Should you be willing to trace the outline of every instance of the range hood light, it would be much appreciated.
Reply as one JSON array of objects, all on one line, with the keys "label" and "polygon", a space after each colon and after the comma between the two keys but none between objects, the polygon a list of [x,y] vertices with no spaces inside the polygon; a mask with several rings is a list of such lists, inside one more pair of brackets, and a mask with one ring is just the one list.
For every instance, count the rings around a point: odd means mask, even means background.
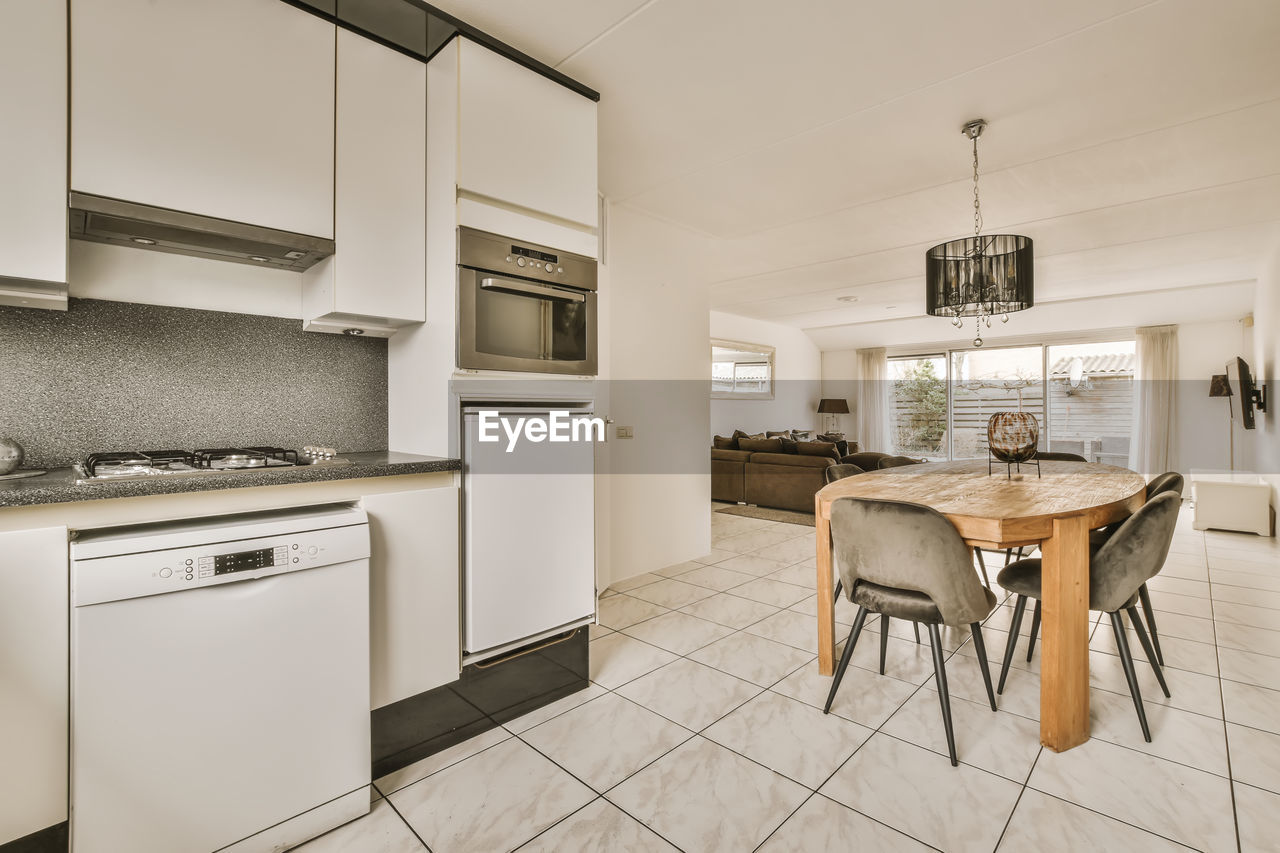
[{"label": "range hood light", "polygon": [[360,328],[347,328],[342,331],[342,335],[353,336],[360,336],[365,334],[364,330]]},{"label": "range hood light", "polygon": [[156,241],[148,238],[135,236],[130,238],[132,242],[143,245],[155,245]]},{"label": "range hood light", "polygon": [[265,257],[261,256],[253,255],[255,256],[250,256],[250,260],[260,263],[268,263],[269,259]]}]

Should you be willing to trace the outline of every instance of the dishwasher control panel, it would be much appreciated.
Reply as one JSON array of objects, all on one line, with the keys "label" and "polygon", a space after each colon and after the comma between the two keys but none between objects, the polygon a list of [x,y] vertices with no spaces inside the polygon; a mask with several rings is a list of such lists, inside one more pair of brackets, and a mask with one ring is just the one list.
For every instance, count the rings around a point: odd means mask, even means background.
[{"label": "dishwasher control panel", "polygon": [[366,523],[347,526],[227,542],[221,542],[103,557],[74,560],[72,599],[75,606],[79,606],[269,577],[275,575],[367,558],[369,554],[369,529]]}]

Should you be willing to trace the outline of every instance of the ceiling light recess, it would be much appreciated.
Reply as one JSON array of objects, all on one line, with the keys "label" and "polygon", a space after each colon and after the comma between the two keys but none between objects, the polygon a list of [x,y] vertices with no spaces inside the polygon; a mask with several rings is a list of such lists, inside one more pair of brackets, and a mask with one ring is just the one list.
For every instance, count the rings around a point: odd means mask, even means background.
[{"label": "ceiling light recess", "polygon": [[926,254],[926,305],[928,315],[949,317],[957,328],[963,327],[963,317],[976,317],[974,347],[982,347],[982,327],[990,328],[992,316],[1000,315],[1002,322],[1007,322],[1009,313],[1030,308],[1033,304],[1033,246],[1031,238],[1019,235],[983,235],[979,195],[978,140],[987,124],[983,118],[965,123],[961,131],[973,142],[973,188],[974,236],[944,242],[929,249]]}]

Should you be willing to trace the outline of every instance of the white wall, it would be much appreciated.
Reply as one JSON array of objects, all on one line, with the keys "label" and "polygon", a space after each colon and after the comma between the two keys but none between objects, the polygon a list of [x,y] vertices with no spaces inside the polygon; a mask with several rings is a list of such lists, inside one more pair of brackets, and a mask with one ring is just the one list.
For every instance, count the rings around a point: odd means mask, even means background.
[{"label": "white wall", "polygon": [[[1208,398],[1211,375],[1226,373],[1226,364],[1240,356],[1249,358],[1248,333],[1240,319],[1214,322],[1178,324],[1178,380],[1175,404],[1176,429],[1174,467],[1184,475],[1193,469],[1228,469],[1230,461],[1228,435],[1228,400]],[[1237,470],[1252,470],[1254,462],[1254,445],[1242,424],[1238,398],[1230,398],[1234,411],[1234,465]]]},{"label": "white wall", "polygon": [[719,339],[774,347],[774,398],[770,400],[731,400],[715,399],[710,401],[710,426],[713,434],[730,435],[736,428],[753,434],[769,430],[803,429],[808,430],[819,428],[820,420],[815,410],[821,396],[821,353],[806,333],[793,327],[761,320],[713,311],[710,315],[710,337]]},{"label": "white wall", "polygon": [[1277,393],[1280,389],[1280,234],[1278,232],[1257,279],[1254,315],[1252,363],[1258,383],[1266,385],[1268,413],[1257,415],[1257,428],[1251,436],[1254,450],[1254,468],[1269,479],[1273,486],[1272,506],[1280,507],[1280,405],[1277,401]]},{"label": "white wall", "polygon": [[708,302],[705,280],[679,261],[704,238],[617,205],[610,210],[606,245],[607,275],[600,288],[608,291],[608,413],[617,426],[633,427],[634,439],[618,440],[610,433],[608,499],[610,519],[608,581],[615,581],[692,559],[710,551],[709,400],[710,375]]}]

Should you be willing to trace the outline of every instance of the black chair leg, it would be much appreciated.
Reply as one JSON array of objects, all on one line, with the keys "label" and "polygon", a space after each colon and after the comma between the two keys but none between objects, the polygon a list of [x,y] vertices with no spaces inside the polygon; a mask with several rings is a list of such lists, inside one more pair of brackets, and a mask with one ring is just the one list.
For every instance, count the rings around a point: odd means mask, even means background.
[{"label": "black chair leg", "polygon": [[837,580],[834,590],[833,603],[838,602],[841,596],[842,590],[842,580]]},{"label": "black chair leg", "polygon": [[919,627],[919,622],[913,622],[913,627],[915,638],[916,643],[920,644],[921,641]]},{"label": "black chair leg", "polygon": [[981,572],[984,581],[984,585],[990,588],[991,584],[988,576],[984,558],[981,549],[975,547],[974,552],[977,558]]},{"label": "black chair leg", "polygon": [[975,622],[970,625],[982,675],[992,710],[997,710],[997,706],[994,692],[985,648],[985,644],[982,636],[980,623]]},{"label": "black chair leg", "polygon": [[1153,609],[1147,585],[1143,583],[1139,589],[1139,597],[1146,620],[1147,625],[1155,652],[1155,658],[1162,667],[1165,663],[1159,641]]},{"label": "black chair leg", "polygon": [[1027,602],[1027,597],[1023,595],[1018,595],[1009,634],[996,693],[1002,693],[1015,649],[1019,634],[1020,626]]},{"label": "black chair leg", "polygon": [[880,664],[879,671],[881,675],[885,675],[886,663],[886,658],[889,634],[889,624],[890,620],[887,615],[881,613],[880,628]]},{"label": "black chair leg", "polygon": [[1027,656],[1026,660],[1029,664],[1032,660],[1036,643],[1041,621],[1041,600],[1037,599],[1034,607]]},{"label": "black chair leg", "polygon": [[1010,564],[1012,557],[1012,548],[1006,549],[1005,560],[1004,564],[1006,568]]},{"label": "black chair leg", "polygon": [[1157,661],[1154,651],[1140,620],[1136,607],[1132,606],[1126,609],[1147,658],[1167,699],[1172,697],[1162,672],[1162,667]]},{"label": "black chair leg", "polygon": [[958,766],[952,722],[942,642],[938,625],[930,623],[928,627],[930,637],[935,673],[935,679],[939,695],[950,759],[953,766]]},{"label": "black chair leg", "polygon": [[1151,742],[1151,737],[1131,654],[1125,630],[1119,611],[1115,611],[1110,614],[1113,629],[1123,668],[1137,713],[1144,738],[1146,742]]},{"label": "black chair leg", "polygon": [[828,714],[839,686],[851,659],[853,650],[866,618],[868,611],[863,607],[859,607],[858,612],[839,663],[828,698],[824,707],[823,713]]}]

